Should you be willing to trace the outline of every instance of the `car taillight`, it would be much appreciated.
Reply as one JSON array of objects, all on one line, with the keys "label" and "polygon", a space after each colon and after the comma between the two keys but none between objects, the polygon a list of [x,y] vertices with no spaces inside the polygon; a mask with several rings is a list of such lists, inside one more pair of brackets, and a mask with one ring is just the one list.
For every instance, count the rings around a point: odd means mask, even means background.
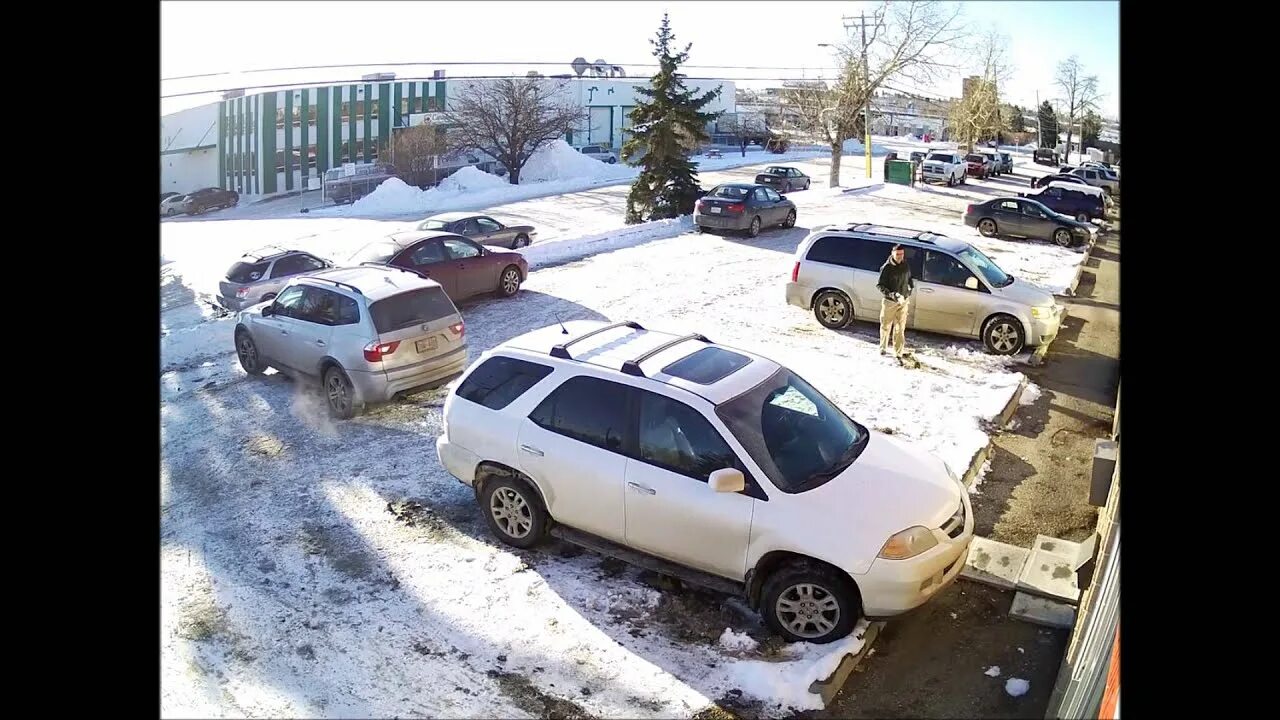
[{"label": "car taillight", "polygon": [[726,211],[734,213],[741,213],[745,211],[745,204],[741,203],[733,204],[726,207]]},{"label": "car taillight", "polygon": [[452,334],[460,337],[465,335],[465,322],[460,322],[450,326],[449,329]]},{"label": "car taillight", "polygon": [[798,261],[794,264],[791,276],[791,282],[798,282],[798,274],[800,267],[800,262]]},{"label": "car taillight", "polygon": [[971,204],[967,206],[966,212],[967,214],[971,214],[975,212],[976,205]]},{"label": "car taillight", "polygon": [[703,201],[700,199],[695,202],[695,212],[702,212],[704,207]]},{"label": "car taillight", "polygon": [[401,341],[395,341],[387,343],[382,343],[372,342],[365,346],[363,350],[364,358],[370,362],[380,362],[384,356],[392,354],[398,347]]},{"label": "car taillight", "polygon": [[236,297],[241,299],[247,296],[250,291],[250,287],[239,287],[236,292]]}]

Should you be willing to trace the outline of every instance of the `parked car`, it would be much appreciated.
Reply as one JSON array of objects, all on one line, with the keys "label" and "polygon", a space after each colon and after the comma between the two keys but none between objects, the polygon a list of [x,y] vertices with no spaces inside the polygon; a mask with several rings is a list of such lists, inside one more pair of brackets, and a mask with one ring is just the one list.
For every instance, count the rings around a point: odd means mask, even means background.
[{"label": "parked car", "polygon": [[1082,222],[1086,222],[1093,219],[1105,219],[1110,198],[1102,191],[1087,185],[1059,182],[1054,182],[1036,191],[1018,194],[1019,196],[1034,200],[1059,213],[1070,216]]},{"label": "parked car", "polygon": [[172,192],[162,192],[160,195],[160,201],[163,203],[166,199],[180,195],[180,193]]},{"label": "parked car", "polygon": [[486,245],[499,245],[513,249],[529,245],[537,233],[531,225],[505,225],[486,215],[462,212],[452,212],[434,215],[418,224],[417,230],[437,230],[459,234]]},{"label": "parked car", "polygon": [[195,191],[184,196],[181,202],[181,211],[191,215],[197,215],[211,210],[234,207],[238,204],[239,196],[237,192],[215,187],[207,187]]},{"label": "parked car", "polygon": [[925,159],[922,169],[923,182],[936,181],[945,182],[947,186],[952,186],[965,183],[966,165],[963,157],[956,153],[948,151],[931,151]]},{"label": "parked car", "polygon": [[224,278],[219,284],[216,302],[226,310],[235,311],[273,299],[291,278],[301,274],[310,273],[334,267],[333,262],[305,252],[271,246],[247,253],[229,268]]},{"label": "parked car", "polygon": [[1114,173],[1107,169],[1095,166],[1079,166],[1068,173],[1083,179],[1089,185],[1101,188],[1106,194],[1119,195],[1119,179]]},{"label": "parked car", "polygon": [[[349,170],[345,167],[336,167],[325,171],[323,182],[325,195],[328,199],[336,204],[350,204],[372,192],[382,183],[397,175],[394,166],[384,163],[359,163]],[[442,172],[450,173],[457,170],[451,169],[446,171],[435,168],[429,175],[432,183],[439,182]],[[472,158],[474,164],[479,161]],[[462,161],[461,165],[468,164]]]},{"label": "parked car", "polygon": [[611,148],[601,145],[588,145],[581,148],[580,153],[609,164],[615,164],[618,160],[617,154],[613,152]]},{"label": "parked car", "polygon": [[913,163],[920,163],[924,161],[926,153],[919,151],[914,151],[910,153],[909,158]]},{"label": "parked car", "polygon": [[808,190],[811,184],[811,178],[795,168],[786,166],[771,166],[766,168],[764,172],[756,175],[755,180],[757,184],[765,185],[775,188],[781,193],[786,193],[797,189]]},{"label": "parked car", "polygon": [[291,279],[275,300],[240,311],[234,333],[235,348],[243,370],[257,376],[270,366],[305,383],[318,382],[332,416],[345,419],[360,413],[365,406],[447,383],[462,373],[468,361],[463,318],[439,284],[406,269],[365,266],[333,269]]},{"label": "parked car", "polygon": [[994,165],[990,157],[981,153],[971,153],[965,156],[966,170],[967,175],[985,179],[991,176],[994,171]]},{"label": "parked car", "polygon": [[842,329],[855,320],[879,321],[882,294],[875,285],[894,244],[902,244],[917,288],[909,309],[907,328],[981,339],[989,353],[1012,356],[1026,348],[1050,343],[1058,332],[1064,311],[1051,294],[1037,286],[1007,274],[978,249],[960,240],[928,232],[863,224],[851,224],[816,228],[797,248],[790,281],[786,286],[787,303],[813,312],[820,324],[831,329]]},{"label": "parked car", "polygon": [[439,461],[453,476],[473,490],[492,534],[518,549],[536,546],[548,534],[722,591],[741,595],[784,640],[828,643],[847,636],[860,618],[893,616],[922,605],[948,586],[964,567],[975,523],[967,490],[947,463],[923,450],[857,422],[791,370],[771,360],[696,336],[651,331],[636,323],[574,322],[533,331],[503,342],[473,363],[444,404],[444,431],[435,442]]},{"label": "parked car", "polygon": [[1003,163],[999,155],[995,150],[987,149],[982,149],[977,152],[987,159],[990,169],[989,175],[994,176],[998,176],[1001,174]]},{"label": "parked car", "polygon": [[1033,179],[1031,183],[1032,187],[1037,188],[1046,186],[1052,182],[1065,182],[1075,184],[1088,185],[1083,179],[1071,174],[1055,173],[1057,174],[1048,175]]},{"label": "parked car", "polygon": [[457,234],[434,230],[398,232],[367,245],[352,256],[350,263],[354,265],[372,262],[416,270],[439,283],[453,300],[458,301],[478,294],[495,293],[502,298],[515,295],[528,273],[528,263],[522,254],[514,252],[498,252],[483,247],[474,241]]},{"label": "parked car", "polygon": [[1035,200],[1027,198],[997,198],[985,202],[969,205],[963,215],[964,223],[970,227],[976,227],[984,237],[1013,236],[1049,241],[1063,247],[1073,247],[1085,244],[1096,237],[1096,227],[1083,220],[1078,220],[1055,211]]},{"label": "parked car", "polygon": [[716,186],[696,202],[694,220],[696,228],[699,232],[710,229],[746,231],[748,237],[756,237],[763,227],[777,225],[784,228],[794,227],[797,216],[796,204],[771,188],[759,184],[729,183]]},{"label": "parked car", "polygon": [[999,160],[998,167],[999,173],[1013,173],[1013,159],[1011,154],[1006,152],[997,152],[996,156]]},{"label": "parked car", "polygon": [[1053,148],[1039,148],[1034,151],[1033,160],[1034,164],[1049,165],[1059,165],[1059,155]]},{"label": "parked car", "polygon": [[170,217],[176,215],[186,213],[186,195],[176,194],[171,194],[167,197],[161,199],[160,206],[160,217]]}]

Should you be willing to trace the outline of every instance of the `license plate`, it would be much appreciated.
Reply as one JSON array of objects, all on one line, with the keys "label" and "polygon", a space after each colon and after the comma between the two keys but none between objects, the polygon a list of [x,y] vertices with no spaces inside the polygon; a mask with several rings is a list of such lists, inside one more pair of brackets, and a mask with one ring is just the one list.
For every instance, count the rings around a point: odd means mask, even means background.
[{"label": "license plate", "polygon": [[418,353],[423,353],[437,349],[436,348],[436,339],[433,337],[425,339],[417,340],[415,344]]},{"label": "license plate", "polygon": [[722,213],[722,209],[717,206],[713,206],[710,208],[710,212],[714,214],[718,214]]}]

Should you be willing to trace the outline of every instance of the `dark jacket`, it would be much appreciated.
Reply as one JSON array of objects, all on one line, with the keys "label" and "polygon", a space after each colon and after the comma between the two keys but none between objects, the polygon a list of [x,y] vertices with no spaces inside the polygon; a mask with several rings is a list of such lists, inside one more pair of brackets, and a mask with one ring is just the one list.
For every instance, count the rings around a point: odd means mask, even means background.
[{"label": "dark jacket", "polygon": [[902,263],[895,263],[890,257],[881,268],[877,286],[887,299],[891,299],[891,295],[896,293],[909,298],[914,288],[914,281],[911,275],[909,266],[905,259]]}]

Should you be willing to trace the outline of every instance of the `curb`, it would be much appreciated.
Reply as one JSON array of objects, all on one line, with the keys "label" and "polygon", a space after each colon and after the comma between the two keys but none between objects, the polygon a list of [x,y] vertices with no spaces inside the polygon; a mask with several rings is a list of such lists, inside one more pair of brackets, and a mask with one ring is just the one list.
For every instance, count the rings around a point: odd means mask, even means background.
[{"label": "curb", "polygon": [[1081,278],[1082,272],[1090,258],[1092,251],[1096,245],[1096,239],[1092,239],[1079,264],[1071,282],[1064,295],[1070,297],[1075,297],[1075,293]]},{"label": "curb", "polygon": [[865,633],[862,646],[857,654],[846,653],[833,673],[826,680],[814,680],[809,687],[809,692],[820,696],[825,707],[829,706],[841,689],[854,669],[869,653],[872,648],[872,644],[884,626],[884,621],[871,622]]},{"label": "curb", "polygon": [[[966,488],[971,488],[974,480],[989,457],[994,446],[994,438],[990,437],[987,444],[976,452],[961,479]],[[997,429],[1005,427],[1009,422],[1018,409],[1022,395],[1029,382],[1025,375],[1003,409],[995,419]]]}]

